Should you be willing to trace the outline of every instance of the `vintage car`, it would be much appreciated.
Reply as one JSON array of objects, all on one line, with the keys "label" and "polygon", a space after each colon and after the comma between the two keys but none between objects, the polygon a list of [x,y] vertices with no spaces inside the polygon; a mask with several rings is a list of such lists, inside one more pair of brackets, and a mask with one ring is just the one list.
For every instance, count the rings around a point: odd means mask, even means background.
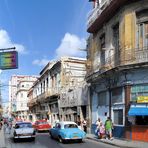
[{"label": "vintage car", "polygon": [[48,130],[52,127],[51,126],[46,120],[37,120],[33,125],[34,128],[37,132],[42,131],[50,131]]},{"label": "vintage car", "polygon": [[63,122],[56,123],[55,127],[51,128],[49,131],[49,133],[52,139],[53,138],[60,140],[58,141],[62,143],[70,140],[76,140],[80,142],[83,142],[81,141],[85,138],[86,134],[85,132],[78,128],[78,126],[75,122],[69,121],[61,121]]},{"label": "vintage car", "polygon": [[32,126],[31,122],[16,122],[16,123],[12,129],[12,132],[11,133],[13,137],[15,143],[19,138],[29,138],[33,140],[34,142],[36,135],[36,133],[33,127]]}]

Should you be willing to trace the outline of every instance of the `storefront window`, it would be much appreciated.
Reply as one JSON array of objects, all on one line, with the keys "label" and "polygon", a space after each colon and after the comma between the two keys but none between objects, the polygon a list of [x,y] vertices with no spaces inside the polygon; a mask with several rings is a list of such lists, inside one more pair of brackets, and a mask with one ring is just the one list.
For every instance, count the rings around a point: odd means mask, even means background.
[{"label": "storefront window", "polygon": [[117,125],[123,125],[123,110],[121,109],[119,110],[113,110],[114,118],[114,122],[113,123]]},{"label": "storefront window", "polygon": [[136,116],[135,119],[136,125],[148,125],[148,116]]}]

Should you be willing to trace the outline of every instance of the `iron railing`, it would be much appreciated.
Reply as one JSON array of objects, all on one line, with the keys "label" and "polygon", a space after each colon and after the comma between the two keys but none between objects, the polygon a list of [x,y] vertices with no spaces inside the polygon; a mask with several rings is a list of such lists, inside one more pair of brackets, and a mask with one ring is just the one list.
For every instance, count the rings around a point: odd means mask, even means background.
[{"label": "iron railing", "polygon": [[145,47],[141,49],[130,49],[122,51],[122,49],[118,54],[116,53],[112,55],[107,58],[106,57],[105,64],[103,65],[100,64],[100,68],[105,66],[109,66],[110,68],[114,68],[118,66],[130,65],[131,64],[136,64],[148,62],[148,47]]},{"label": "iron railing", "polygon": [[144,64],[148,63],[148,47],[144,47],[140,49],[137,49],[139,48],[125,50],[124,48],[124,50],[120,50],[120,52],[113,54],[110,56],[104,59],[106,60],[97,64],[99,65],[96,67],[100,67],[98,69],[94,68],[96,69],[92,68],[94,67],[90,68],[90,69],[86,76],[86,77],[91,75],[92,74],[96,71],[98,71],[100,74],[107,71],[120,66],[128,66],[128,65],[130,66],[140,64]]},{"label": "iron railing", "polygon": [[88,15],[87,27],[89,28],[93,23],[99,16],[103,11],[110,3],[112,0],[104,0],[97,6],[99,7],[94,8]]}]

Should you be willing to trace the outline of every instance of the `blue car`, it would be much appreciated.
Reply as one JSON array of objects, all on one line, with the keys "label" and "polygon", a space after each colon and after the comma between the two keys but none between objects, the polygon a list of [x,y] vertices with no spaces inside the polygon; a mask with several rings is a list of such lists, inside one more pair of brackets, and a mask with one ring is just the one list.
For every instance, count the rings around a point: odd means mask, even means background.
[{"label": "blue car", "polygon": [[49,132],[49,133],[52,139],[53,138],[60,140],[58,141],[62,143],[69,140],[76,140],[80,142],[82,142],[82,140],[86,137],[86,133],[80,129],[79,129],[77,124],[75,122],[67,121],[64,121],[56,123],[55,127],[50,129]]}]

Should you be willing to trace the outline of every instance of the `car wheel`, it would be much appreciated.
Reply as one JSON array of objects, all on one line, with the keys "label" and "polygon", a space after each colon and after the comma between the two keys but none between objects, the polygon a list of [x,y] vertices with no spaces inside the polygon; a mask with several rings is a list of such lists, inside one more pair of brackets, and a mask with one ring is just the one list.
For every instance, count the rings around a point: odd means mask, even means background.
[{"label": "car wheel", "polygon": [[60,143],[63,143],[63,140],[61,136],[59,136],[58,139]]},{"label": "car wheel", "polygon": [[51,138],[53,139],[53,134],[52,136],[51,132],[49,132]]}]

